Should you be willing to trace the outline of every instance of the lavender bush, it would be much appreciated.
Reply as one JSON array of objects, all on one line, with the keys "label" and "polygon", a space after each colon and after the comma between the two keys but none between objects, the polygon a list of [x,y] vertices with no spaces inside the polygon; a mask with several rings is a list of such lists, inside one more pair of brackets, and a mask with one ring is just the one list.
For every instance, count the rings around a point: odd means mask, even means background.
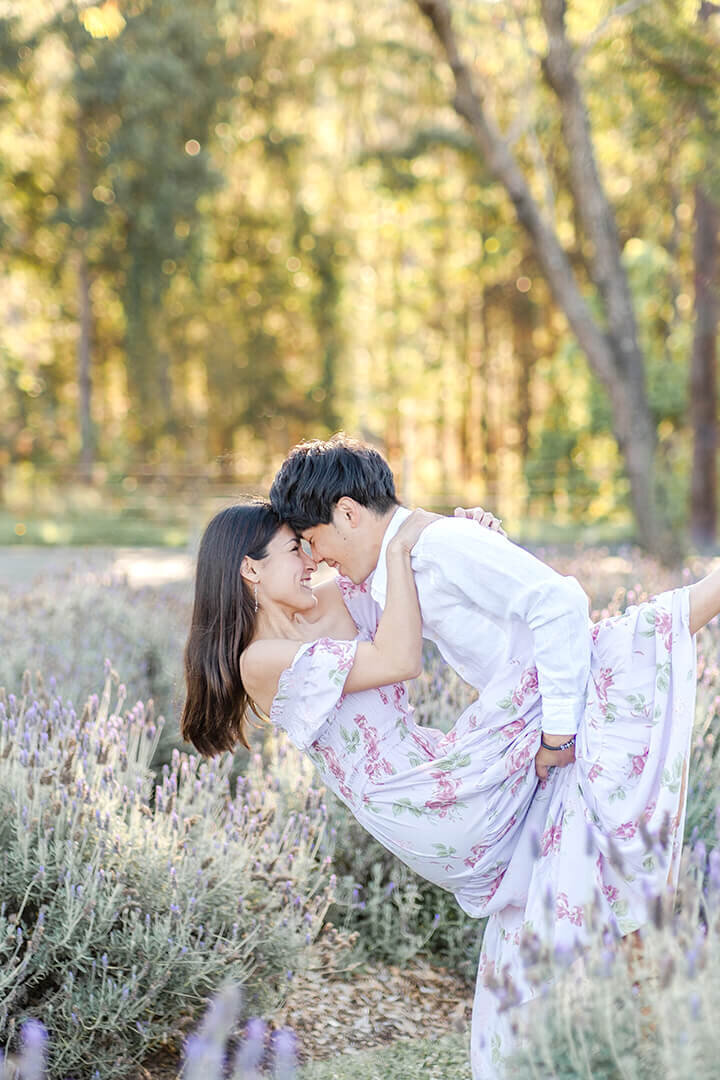
[{"label": "lavender bush", "polygon": [[3,810],[0,825],[2,904],[0,908],[0,1039],[12,1047],[20,1023],[31,1017],[44,1021],[51,1034],[50,1077],[127,1076],[135,1062],[179,1032],[207,996],[229,977],[245,984],[247,1007],[257,1012],[274,1003],[319,928],[329,902],[327,867],[319,855],[326,817],[308,771],[300,772],[299,812],[277,814],[282,781],[268,784],[258,761],[231,798],[228,759],[205,764],[177,752],[155,785],[148,765],[158,737],[158,727],[140,704],[122,716],[124,688],[119,686],[113,710],[110,673],[101,698],[92,697],[80,716],[69,703],[39,687],[32,694],[27,676],[20,696],[0,694],[0,788]]},{"label": "lavender bush", "polygon": [[[135,591],[118,581],[92,586],[68,580],[0,598],[0,669],[9,686],[18,686],[21,667],[42,665],[60,681],[6,706],[8,730],[0,747],[0,783],[8,809],[0,826],[0,838],[10,854],[1,872],[7,904],[0,921],[2,973],[2,1038],[11,1041],[24,1016],[45,1018],[54,1031],[51,1069],[86,1075],[93,1059],[120,1077],[103,1031],[128,1018],[125,1053],[131,1061],[181,1028],[232,967],[247,986],[247,1009],[262,1013],[262,987],[279,988],[322,915],[330,853],[340,879],[329,918],[357,933],[357,952],[398,963],[421,951],[441,963],[473,973],[482,927],[459,911],[450,895],[419,880],[368,837],[333,797],[315,790],[310,765],[269,728],[255,734],[258,753],[242,759],[237,796],[230,782],[230,763],[203,765],[174,751],[175,734],[165,738],[167,766],[153,795],[146,770],[153,745],[151,718],[136,706],[126,736],[120,730],[121,705],[94,701],[81,724],[88,737],[72,734],[79,721],[65,701],[89,688],[106,647],[130,683],[133,700],[150,692],[163,702],[179,701],[181,651],[189,615],[187,586]],[[698,636],[699,680],[697,725],[689,787],[687,835],[711,852],[717,842],[715,824],[720,778],[717,750],[720,632],[713,626]],[[643,588],[656,592],[678,583],[677,577],[636,553],[579,552],[548,557],[564,573],[574,573],[590,593],[595,616],[611,614],[644,597]],[[435,656],[429,655],[426,672],[412,692],[421,721],[447,728],[473,695]],[[140,934],[149,916],[151,929],[140,944],[148,953],[132,975],[139,947],[123,947],[123,940]],[[209,842],[215,861],[203,868]],[[77,1017],[91,1029],[79,1038]],[[692,566],[692,578],[705,570],[700,562]],[[689,919],[707,919],[699,908]],[[95,1039],[100,1049],[82,1052]],[[294,882],[285,900],[284,881]],[[297,841],[299,857],[289,858]]]},{"label": "lavender bush", "polygon": [[632,938],[616,942],[599,930],[590,948],[580,956],[549,957],[531,946],[527,950],[526,971],[540,978],[549,970],[556,976],[551,991],[517,1016],[520,1038],[509,1071],[515,1080],[575,1078],[579,1080],[626,1077],[636,1080],[686,1080],[710,1080],[718,1075],[720,1032],[716,1020],[720,1003],[720,850],[709,853],[701,841],[685,851],[678,902],[671,896],[649,899],[652,918],[644,930]]},{"label": "lavender bush", "polygon": [[189,584],[176,583],[156,588],[132,588],[124,579],[110,576],[100,582],[69,574],[41,579],[31,588],[0,591],[0,686],[19,687],[25,671],[40,672],[59,687],[64,698],[81,703],[96,689],[104,658],[109,656],[130,690],[133,700],[154,701],[156,711],[169,719],[161,738],[160,759],[169,761],[174,745],[180,745],[175,718],[182,695],[182,654],[188,626],[191,595]]},{"label": "lavender bush", "polygon": [[[268,1041],[265,1024],[259,1019],[250,1020],[241,1039],[235,1048],[230,1073],[227,1069],[227,1043],[237,1032],[242,1006],[242,993],[238,984],[229,984],[212,1000],[197,1031],[188,1038],[185,1044],[181,1080],[260,1080],[261,1073],[276,1080],[296,1080],[295,1036],[289,1029],[278,1032]],[[19,1054],[0,1058],[0,1080],[49,1080],[47,1070],[48,1034],[44,1026],[36,1021],[28,1021],[22,1025]]]},{"label": "lavender bush", "polygon": [[242,995],[239,986],[230,985],[217,995],[208,1009],[198,1030],[186,1042],[181,1080],[260,1080],[261,1076],[272,1076],[273,1080],[296,1080],[296,1066],[295,1035],[289,1028],[274,1032],[269,1039],[263,1020],[251,1019],[247,1025],[243,1036],[232,1054],[228,1053],[228,1040],[236,1032],[242,1008]]}]

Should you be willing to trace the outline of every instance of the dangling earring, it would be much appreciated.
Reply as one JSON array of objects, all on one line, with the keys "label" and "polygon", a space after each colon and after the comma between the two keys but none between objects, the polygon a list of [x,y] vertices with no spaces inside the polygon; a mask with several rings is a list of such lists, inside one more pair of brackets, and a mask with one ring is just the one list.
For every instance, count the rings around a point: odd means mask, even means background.
[{"label": "dangling earring", "polygon": [[258,595],[257,584],[255,584],[254,589],[254,610],[256,614],[258,610]]}]

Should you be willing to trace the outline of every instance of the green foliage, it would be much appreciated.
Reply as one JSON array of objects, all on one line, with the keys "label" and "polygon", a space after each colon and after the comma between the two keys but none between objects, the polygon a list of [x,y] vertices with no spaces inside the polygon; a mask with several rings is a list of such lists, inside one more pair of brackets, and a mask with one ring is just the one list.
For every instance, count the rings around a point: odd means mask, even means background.
[{"label": "green foliage", "polygon": [[84,701],[96,684],[104,657],[112,657],[135,701],[152,699],[158,715],[175,717],[182,688],[182,651],[189,621],[189,597],[187,587],[169,586],[163,589],[134,589],[118,578],[102,585],[70,576],[65,580],[54,578],[41,582],[31,591],[5,591],[0,597],[0,686],[18,687],[25,670],[42,672],[48,683],[70,701]]},{"label": "green foliage", "polygon": [[[77,329],[83,303],[90,316],[92,418],[98,459],[120,467],[138,459],[172,470],[219,460],[227,477],[262,488],[288,444],[342,426],[382,441],[410,501],[489,500],[507,522],[531,514],[628,524],[629,515],[608,402],[573,345],[507,197],[449,104],[447,74],[416,5],[310,2],[228,5],[220,0],[142,0],[130,6],[68,2],[36,8],[11,0],[1,21],[0,320],[0,464],[31,462],[49,472],[79,460]],[[693,4],[662,1],[649,17],[644,8],[604,21],[589,4],[573,10],[570,20],[603,178],[625,249],[654,419],[686,442],[687,365],[693,325],[692,199],[696,180],[717,188],[718,108],[717,17],[699,21]],[[602,322],[587,244],[570,194],[568,153],[556,100],[541,78],[539,61],[546,44],[537,5],[521,5],[511,19],[501,7],[456,2],[453,11],[464,54],[493,41],[483,53],[482,83],[489,107],[570,259],[595,316]],[[667,498],[681,517],[690,456],[663,448],[659,466],[675,468]],[[567,370],[571,369],[586,408],[567,407]]]},{"label": "green foliage", "polygon": [[391,1047],[362,1052],[337,1055],[328,1061],[312,1063],[299,1070],[298,1075],[299,1080],[354,1080],[361,1075],[364,1080],[468,1080],[469,1075],[468,1062],[469,1053],[467,1035],[448,1035],[440,1039],[406,1040],[393,1043]]},{"label": "green foliage", "polygon": [[40,686],[33,695],[25,679],[22,697],[4,696],[1,711],[0,785],[7,810],[0,826],[3,852],[0,942],[3,964],[0,1034],[12,1042],[18,1023],[27,1016],[42,1019],[52,1036],[50,1076],[129,1075],[134,1062],[178,1033],[188,1012],[227,979],[245,984],[247,1006],[257,1013],[283,991],[306,943],[310,943],[327,907],[326,876],[317,855],[324,827],[318,794],[306,784],[304,811],[273,824],[279,783],[268,785],[263,774],[249,774],[231,798],[228,781],[229,761],[203,765],[177,753],[154,788],[148,766],[159,732],[140,704],[123,718],[124,687],[112,713],[110,676],[101,699],[91,698],[82,715]]},{"label": "green foliage", "polygon": [[[6,1042],[26,1016],[38,1016],[52,1029],[53,1076],[132,1075],[130,1065],[164,1040],[178,1039],[199,1014],[204,1000],[230,975],[246,984],[245,1012],[258,1014],[287,989],[286,969],[297,968],[323,917],[358,933],[354,958],[373,957],[397,965],[418,953],[472,977],[483,923],[463,916],[450,895],[420,881],[361,831],[341,804],[314,786],[310,764],[273,731],[243,763],[238,788],[232,786],[229,761],[204,766],[176,752],[153,782],[148,766],[157,736],[151,716],[139,705],[123,717],[122,695],[111,711],[111,686],[78,717],[66,699],[79,700],[104,651],[115,651],[128,673],[133,701],[148,685],[141,660],[133,657],[133,641],[155,645],[161,672],[176,671],[190,602],[185,586],[136,592],[120,582],[93,584],[61,579],[8,595],[2,621],[11,628],[0,649],[9,686],[16,686],[26,637],[49,672],[64,673],[65,682],[41,684],[18,699],[4,698],[0,728],[0,788],[7,811],[0,826],[4,909],[0,918],[0,1017]],[[693,863],[683,872],[679,914],[648,934],[645,957],[628,968],[623,953],[608,955],[604,940],[592,958],[592,994],[584,997],[574,982],[559,980],[543,1013],[532,1012],[531,1042],[513,1075],[585,1076],[584,1052],[597,1077],[639,1061],[637,1077],[697,1075],[717,1054],[710,1022],[718,1006],[717,816],[720,631],[713,625],[699,635],[698,723],[690,773],[686,830],[694,846]],[[592,595],[596,616],[616,613],[645,595],[633,585],[638,578],[654,593],[677,583],[677,576],[636,554],[589,550],[548,556],[560,571],[575,574]],[[308,1080],[356,1075],[461,1077],[468,1074],[464,1038],[433,1046],[409,1043],[394,1049],[392,1064],[380,1051],[306,1066]],[[412,690],[419,720],[447,729],[473,695],[429,650],[423,676]],[[326,886],[331,851],[338,877],[332,908]],[[645,1036],[653,1027],[672,1031],[663,1045]],[[100,636],[103,619],[113,628],[107,639]],[[671,956],[673,971],[656,966]],[[708,895],[697,889],[704,873]],[[698,560],[693,577],[706,569]]]},{"label": "green foliage", "polygon": [[720,1002],[720,920],[720,864],[715,851],[708,865],[704,845],[698,845],[687,857],[681,878],[679,906],[673,913],[672,898],[653,901],[653,919],[634,943],[617,943],[598,933],[585,956],[566,972],[571,956],[558,963],[536,951],[526,967],[532,978],[554,970],[555,984],[524,1016],[518,1013],[521,1037],[508,1069],[516,1080],[531,1080],[539,1075],[557,1080],[610,1080],[620,1075],[646,1080],[656,1077],[696,1077],[707,1080],[716,1075],[720,1042],[715,1020]]}]

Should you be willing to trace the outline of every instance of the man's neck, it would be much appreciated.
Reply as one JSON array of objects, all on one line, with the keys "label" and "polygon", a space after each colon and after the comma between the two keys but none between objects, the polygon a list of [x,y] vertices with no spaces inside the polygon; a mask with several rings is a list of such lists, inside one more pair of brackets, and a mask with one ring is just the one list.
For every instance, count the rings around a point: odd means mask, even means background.
[{"label": "man's neck", "polygon": [[[398,504],[378,521],[378,527],[380,546],[374,553],[375,557],[375,571],[373,575],[372,596],[384,607],[387,581],[387,574],[384,555],[384,548],[400,526],[405,517],[411,512]],[[393,526],[393,520],[400,510],[404,512],[398,515],[398,520]]]},{"label": "man's neck", "polygon": [[377,564],[385,535],[386,531],[396,512],[400,505],[395,505],[382,515],[373,515],[374,519],[369,537],[375,564]]}]

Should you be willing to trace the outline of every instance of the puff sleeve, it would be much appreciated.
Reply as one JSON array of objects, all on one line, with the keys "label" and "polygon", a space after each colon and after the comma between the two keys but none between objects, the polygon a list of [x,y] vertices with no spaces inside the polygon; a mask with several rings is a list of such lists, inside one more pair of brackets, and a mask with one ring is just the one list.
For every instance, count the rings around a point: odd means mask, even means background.
[{"label": "puff sleeve", "polygon": [[291,665],[281,674],[270,714],[271,722],[286,731],[291,741],[301,750],[307,750],[318,737],[332,717],[342,698],[346,680],[355,658],[357,642],[324,638],[303,645],[299,648]]},{"label": "puff sleeve", "polygon": [[360,584],[354,584],[350,578],[339,575],[336,580],[345,605],[353,620],[361,633],[366,637],[374,638],[380,618],[382,614],[382,609],[372,594],[369,580]]}]

